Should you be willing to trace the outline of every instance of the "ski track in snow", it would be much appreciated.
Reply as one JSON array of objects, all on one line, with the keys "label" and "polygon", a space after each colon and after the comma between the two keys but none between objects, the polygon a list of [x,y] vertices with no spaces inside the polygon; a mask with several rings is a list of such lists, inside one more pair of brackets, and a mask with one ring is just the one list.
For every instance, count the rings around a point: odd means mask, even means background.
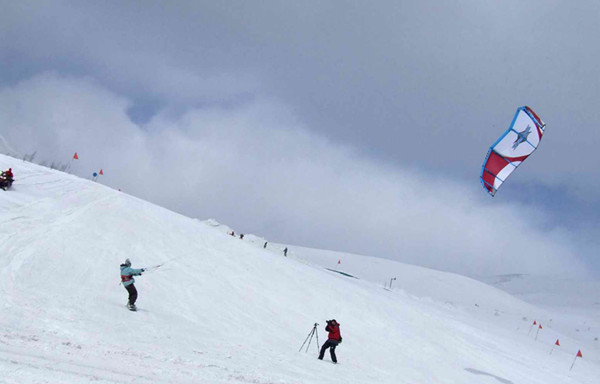
[{"label": "ski track in snow", "polygon": [[[93,346],[95,359],[91,362],[86,360],[89,346],[83,346],[66,341],[47,343],[41,335],[19,335],[4,333],[0,338],[0,372],[5,374],[5,379],[11,378],[8,383],[22,383],[28,376],[19,377],[19,371],[32,371],[36,373],[32,376],[52,377],[41,382],[55,383],[60,382],[67,383],[85,381],[115,383],[148,382],[159,383],[170,383],[174,380],[162,377],[166,373],[177,371],[177,383],[198,382],[197,371],[208,370],[213,372],[212,376],[218,377],[222,380],[234,377],[241,382],[268,383],[255,378],[246,378],[241,372],[237,373],[228,368],[216,364],[202,363],[200,359],[188,360],[177,357],[162,356],[160,360],[154,355],[137,352],[131,349],[120,350],[120,346]],[[132,371],[122,366],[121,361],[125,358],[133,358],[138,362]],[[203,356],[202,352],[195,351],[197,356]]]},{"label": "ski track in snow", "polygon": [[[272,243],[258,236],[246,234],[244,240],[228,235],[232,229],[216,222],[191,219],[95,183],[0,155],[0,168],[14,168],[17,180],[12,190],[0,194],[0,383],[252,383],[256,384],[307,383],[393,383],[596,384],[600,375],[600,349],[594,338],[600,333],[595,313],[582,304],[575,316],[529,304],[493,287],[465,277],[381,259]],[[335,317],[340,323],[344,342],[336,349],[340,365],[315,359],[319,346],[315,337],[307,350],[297,351],[317,321],[319,344],[325,342],[324,320]],[[125,309],[126,291],[119,284],[119,264],[129,256],[136,268],[163,265],[136,278],[138,313]],[[496,278],[494,284],[523,284],[524,277],[519,275]],[[585,355],[568,371],[578,349]],[[545,325],[541,332],[531,327],[534,319]],[[392,288],[382,285],[392,276],[397,277]],[[549,352],[557,337],[562,345]]]}]

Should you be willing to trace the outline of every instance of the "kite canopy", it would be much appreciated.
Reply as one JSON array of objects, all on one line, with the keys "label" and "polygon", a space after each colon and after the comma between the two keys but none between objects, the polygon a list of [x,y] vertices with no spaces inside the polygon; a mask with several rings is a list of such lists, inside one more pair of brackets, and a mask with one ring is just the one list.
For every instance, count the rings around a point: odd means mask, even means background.
[{"label": "kite canopy", "polygon": [[538,146],[544,132],[545,124],[530,107],[524,106],[518,109],[509,128],[490,148],[484,161],[480,178],[483,186],[493,197],[501,185],[505,182],[508,177]]}]

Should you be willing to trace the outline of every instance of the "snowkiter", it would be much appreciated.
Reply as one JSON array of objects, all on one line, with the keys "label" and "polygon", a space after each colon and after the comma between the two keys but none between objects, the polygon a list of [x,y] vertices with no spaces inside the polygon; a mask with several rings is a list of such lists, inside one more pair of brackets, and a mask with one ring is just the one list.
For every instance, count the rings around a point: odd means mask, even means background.
[{"label": "snowkiter", "polygon": [[137,291],[134,285],[135,280],[132,276],[140,276],[145,270],[144,268],[138,269],[131,268],[131,261],[127,258],[124,263],[120,265],[121,275],[121,280],[125,288],[129,294],[127,306],[130,310],[134,311],[137,309],[135,305],[138,296]]},{"label": "snowkiter", "polygon": [[342,341],[342,339],[339,327],[341,325],[334,319],[327,321],[327,325],[324,329],[329,332],[328,336],[328,340],[324,343],[322,347],[318,358],[322,360],[327,349],[330,348],[330,353],[333,363],[337,363],[337,358],[335,353],[335,349]]}]

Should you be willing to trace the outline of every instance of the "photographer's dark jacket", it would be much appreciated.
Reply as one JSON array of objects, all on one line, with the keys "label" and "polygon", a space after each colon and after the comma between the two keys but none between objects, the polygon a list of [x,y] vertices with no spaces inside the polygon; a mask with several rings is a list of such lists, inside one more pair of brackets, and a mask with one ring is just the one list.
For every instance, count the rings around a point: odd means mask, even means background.
[{"label": "photographer's dark jacket", "polygon": [[336,321],[335,323],[328,323],[328,324],[325,328],[326,331],[329,332],[328,339],[330,340],[341,341],[341,336],[340,332],[339,325]]}]

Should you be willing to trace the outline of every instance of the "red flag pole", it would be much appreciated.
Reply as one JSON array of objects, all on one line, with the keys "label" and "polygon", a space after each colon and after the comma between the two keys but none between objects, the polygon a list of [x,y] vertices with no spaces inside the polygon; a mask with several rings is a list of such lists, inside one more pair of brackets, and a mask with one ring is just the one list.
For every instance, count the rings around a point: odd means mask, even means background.
[{"label": "red flag pole", "polygon": [[529,332],[528,330],[528,335],[529,335],[534,325],[537,325],[537,323],[535,319],[530,327]]},{"label": "red flag pole", "polygon": [[72,166],[73,160],[78,160],[79,158],[77,152],[75,152],[68,165],[68,167],[67,171],[70,171]]},{"label": "red flag pole", "polygon": [[554,343],[550,352],[550,356],[551,355],[555,346],[560,346],[559,339],[557,339],[555,343],[555,345]]},{"label": "red flag pole", "polygon": [[103,171],[101,168],[100,171],[97,173],[95,179],[94,177],[94,181],[97,181],[100,175],[104,175]]},{"label": "red flag pole", "polygon": [[575,363],[577,358],[580,357],[582,357],[582,354],[580,350],[579,350],[570,368],[570,372],[571,371]]},{"label": "red flag pole", "polygon": [[540,328],[541,330],[542,328],[541,322],[538,327],[538,331],[537,329],[535,340],[537,341],[538,336]]}]

